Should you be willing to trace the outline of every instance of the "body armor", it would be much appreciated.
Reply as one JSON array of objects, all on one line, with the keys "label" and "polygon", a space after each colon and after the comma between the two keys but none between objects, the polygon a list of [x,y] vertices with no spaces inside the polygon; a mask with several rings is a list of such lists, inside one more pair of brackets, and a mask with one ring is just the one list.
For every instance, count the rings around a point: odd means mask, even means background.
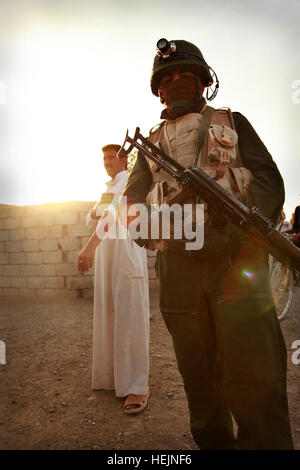
[{"label": "body armor", "polygon": [[[224,188],[236,197],[245,202],[247,188],[252,177],[251,172],[243,166],[238,147],[238,137],[230,109],[215,109],[205,105],[201,112],[185,114],[172,121],[165,121],[151,129],[149,139],[152,143],[161,148],[174,159],[186,168],[198,166],[212,177]],[[147,203],[160,205],[167,204],[182,191],[181,185],[163,170],[158,167],[154,162],[147,160],[153,178],[153,182],[147,197]],[[181,201],[181,204],[204,204],[204,222],[208,227],[212,222],[212,217],[207,210],[206,204],[197,196],[190,196]],[[168,243],[163,240],[155,244],[155,248],[165,250]]]},{"label": "body armor", "polygon": [[[238,138],[230,109],[216,109],[206,106],[202,113],[190,113],[179,117],[173,121],[165,121],[151,129],[149,139],[152,143],[161,148],[174,159],[186,168],[194,166],[198,166],[207,173],[232,194],[245,202],[246,191],[251,178],[251,172],[243,167],[238,147]],[[147,203],[160,204],[168,202],[170,192],[180,185],[173,178],[161,169],[161,171],[154,162],[148,160],[148,164],[153,177],[153,184],[147,198]]]}]

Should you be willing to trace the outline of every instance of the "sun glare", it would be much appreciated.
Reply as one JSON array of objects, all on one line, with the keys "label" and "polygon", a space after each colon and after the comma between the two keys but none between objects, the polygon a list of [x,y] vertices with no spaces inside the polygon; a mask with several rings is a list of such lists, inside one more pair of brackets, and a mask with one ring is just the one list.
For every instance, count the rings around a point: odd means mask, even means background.
[{"label": "sun glare", "polygon": [[[104,183],[109,179],[103,167],[101,159],[101,147],[114,137],[110,133],[104,110],[109,107],[109,95],[106,91],[107,83],[99,62],[99,50],[89,48],[89,44],[78,35],[41,32],[34,34],[30,30],[19,50],[18,73],[14,80],[13,86],[14,152],[22,173],[27,175],[26,182],[30,181],[30,185],[35,187],[33,201],[26,201],[37,203],[61,201],[73,199],[95,200],[104,189]],[[19,190],[26,199],[26,188],[24,182]],[[105,51],[101,51],[103,59]]]}]

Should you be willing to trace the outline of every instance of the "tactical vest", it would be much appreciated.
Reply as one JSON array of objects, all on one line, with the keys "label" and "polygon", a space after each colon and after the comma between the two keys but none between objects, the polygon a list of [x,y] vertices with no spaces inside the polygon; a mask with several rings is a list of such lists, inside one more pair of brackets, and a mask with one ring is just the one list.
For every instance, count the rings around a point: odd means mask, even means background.
[{"label": "tactical vest", "polygon": [[[149,140],[157,146],[161,148],[174,159],[186,168],[195,166],[199,167],[207,173],[229,192],[244,202],[246,191],[252,176],[250,171],[243,167],[238,145],[238,136],[235,129],[233,117],[229,108],[215,109],[207,105],[202,113],[190,113],[179,117],[173,121],[164,121],[150,131]],[[147,160],[153,179],[152,186],[147,198],[147,203],[158,204],[167,203],[169,195],[180,190],[180,185],[167,173],[158,167],[154,162]],[[193,202],[204,202],[194,199]]]}]

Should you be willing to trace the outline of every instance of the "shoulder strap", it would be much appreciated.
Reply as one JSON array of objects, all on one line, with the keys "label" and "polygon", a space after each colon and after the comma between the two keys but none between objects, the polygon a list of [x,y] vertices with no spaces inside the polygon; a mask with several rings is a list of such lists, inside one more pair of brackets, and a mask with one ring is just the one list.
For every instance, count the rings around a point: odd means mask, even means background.
[{"label": "shoulder strap", "polygon": [[203,117],[202,118],[198,136],[198,140],[196,148],[194,166],[196,166],[198,161],[199,155],[204,143],[205,137],[207,133],[209,125],[210,125],[213,114],[215,110],[215,108],[208,106],[207,105],[203,113]]}]

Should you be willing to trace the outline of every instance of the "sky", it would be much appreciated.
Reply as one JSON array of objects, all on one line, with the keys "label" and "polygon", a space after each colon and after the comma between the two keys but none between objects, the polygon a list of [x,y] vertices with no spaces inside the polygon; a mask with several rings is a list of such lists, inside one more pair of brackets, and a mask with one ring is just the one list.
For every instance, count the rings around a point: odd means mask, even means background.
[{"label": "sky", "polygon": [[146,137],[149,129],[160,122],[161,103],[150,90],[150,75],[157,42],[160,38],[189,40],[199,47],[208,63],[216,72],[220,81],[220,89],[217,97],[211,104],[215,107],[226,106],[245,115],[270,151],[285,181],[286,193],[285,211],[288,219],[300,201],[300,135],[299,131],[300,115],[300,4],[298,0],[229,0],[193,1],[166,0],[139,1],[103,0],[0,0],[0,158],[1,164],[0,187],[0,203],[17,204],[33,204],[71,200],[98,200],[108,178],[102,164],[101,147],[109,143],[123,143],[127,127],[131,136],[138,125]]}]

